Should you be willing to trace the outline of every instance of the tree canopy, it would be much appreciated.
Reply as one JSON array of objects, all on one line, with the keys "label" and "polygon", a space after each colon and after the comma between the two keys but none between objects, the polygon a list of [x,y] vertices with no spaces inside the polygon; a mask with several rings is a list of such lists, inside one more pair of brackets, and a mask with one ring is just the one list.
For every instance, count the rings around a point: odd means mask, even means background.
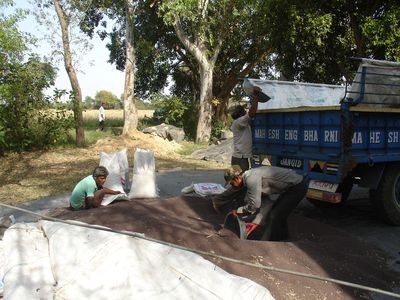
[{"label": "tree canopy", "polygon": [[[199,0],[164,1],[136,1],[134,24],[132,29],[135,40],[136,67],[135,96],[147,98],[168,88],[172,94],[200,106],[202,82],[201,68],[208,59],[212,74],[212,94],[205,103],[211,104],[213,117],[223,120],[227,113],[228,102],[233,96],[242,97],[241,91],[237,89],[241,77],[251,77],[340,84],[342,76],[351,78],[357,64],[350,57],[362,57],[392,60],[400,60],[399,16],[400,4],[394,0],[365,1],[343,0],[331,2],[318,2],[307,0],[252,0],[248,1],[240,0],[209,1]],[[84,28],[90,34],[94,34],[99,27],[106,24],[105,16],[116,21],[111,33],[103,29],[97,30],[102,38],[108,37],[108,48],[110,52],[110,60],[120,69],[125,67],[126,57],[124,49],[126,45],[123,5],[118,6],[115,2],[95,0],[85,19]],[[100,11],[98,7],[107,5],[107,10]]]},{"label": "tree canopy", "polygon": [[115,108],[121,108],[121,103],[120,99],[111,92],[109,91],[103,90],[96,92],[94,106],[96,107],[100,107],[101,103],[104,103],[106,108],[110,108],[108,109]]}]

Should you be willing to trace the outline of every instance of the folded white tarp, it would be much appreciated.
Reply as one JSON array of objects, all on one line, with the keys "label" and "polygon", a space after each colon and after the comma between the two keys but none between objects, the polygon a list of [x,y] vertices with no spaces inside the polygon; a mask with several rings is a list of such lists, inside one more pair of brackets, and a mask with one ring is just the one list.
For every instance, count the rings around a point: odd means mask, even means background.
[{"label": "folded white tarp", "polygon": [[193,193],[193,192],[199,195],[204,197],[205,196],[214,195],[223,193],[226,189],[220,184],[214,183],[193,183],[189,186],[185,187],[180,191],[184,194]]},{"label": "folded white tarp", "polygon": [[230,274],[196,254],[145,240],[126,236],[114,233],[47,221],[40,221],[36,223],[17,223],[5,231],[3,257],[7,258],[4,262],[4,299],[162,299],[273,299],[269,291],[251,280]]},{"label": "folded white tarp", "polygon": [[345,93],[345,87],[343,86],[309,83],[269,80],[265,80],[245,78],[243,84],[243,88],[247,95],[252,95],[255,87],[261,89],[261,100],[267,96],[271,99],[264,103],[258,103],[258,109],[289,108],[307,106],[337,106],[344,97]]}]

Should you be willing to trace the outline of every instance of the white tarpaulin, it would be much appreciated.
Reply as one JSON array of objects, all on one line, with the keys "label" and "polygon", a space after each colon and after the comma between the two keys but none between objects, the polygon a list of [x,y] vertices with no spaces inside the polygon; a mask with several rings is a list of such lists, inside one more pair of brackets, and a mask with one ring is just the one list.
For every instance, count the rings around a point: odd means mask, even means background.
[{"label": "white tarpaulin", "polygon": [[[254,87],[257,87],[261,89],[261,93],[271,98],[267,103],[258,103],[258,109],[287,108],[307,106],[337,106],[344,97],[345,93],[345,87],[341,86],[321,84],[295,82],[271,80],[265,80],[245,78],[243,84],[243,88],[247,95],[252,95]],[[260,98],[264,98],[262,94]]]},{"label": "white tarpaulin", "polygon": [[[264,101],[270,97],[269,101],[265,103],[259,102],[258,109],[289,108],[307,106],[311,107],[334,106],[338,106],[345,96],[345,86],[310,83],[245,78],[243,82],[243,89],[249,96],[253,95],[254,88],[261,89],[260,101]],[[361,63],[351,84],[347,89],[346,100],[358,103],[383,107],[400,107],[400,62],[392,62],[379,60],[365,59],[361,59]]]},{"label": "white tarpaulin", "polygon": [[353,101],[359,102],[365,104],[375,104],[389,105],[398,107],[400,104],[400,62],[392,62],[368,59],[362,59],[352,84],[350,87],[346,97],[353,99]]},{"label": "white tarpaulin", "polygon": [[18,223],[6,230],[3,240],[5,262],[4,269],[4,300],[35,299],[163,299],[273,299],[270,293],[267,289],[248,279],[230,274],[198,255],[153,242],[109,232],[47,221],[40,221],[36,223]]}]

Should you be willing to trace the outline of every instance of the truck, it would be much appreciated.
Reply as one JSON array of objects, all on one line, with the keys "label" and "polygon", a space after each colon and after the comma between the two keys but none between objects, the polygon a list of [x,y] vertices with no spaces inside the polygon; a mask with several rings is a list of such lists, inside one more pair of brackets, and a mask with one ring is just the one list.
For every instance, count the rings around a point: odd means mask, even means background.
[{"label": "truck", "polygon": [[368,59],[359,59],[360,63],[352,82],[341,85],[331,85],[245,78],[242,87],[251,96],[255,88],[260,91],[260,99],[270,100],[264,103],[259,103],[259,108],[252,123],[253,155],[259,165],[266,164],[293,169],[307,178],[308,184],[307,198],[316,205],[339,206],[345,204],[354,184],[369,189],[369,198],[377,213],[388,223],[396,226],[400,226],[400,63]]}]

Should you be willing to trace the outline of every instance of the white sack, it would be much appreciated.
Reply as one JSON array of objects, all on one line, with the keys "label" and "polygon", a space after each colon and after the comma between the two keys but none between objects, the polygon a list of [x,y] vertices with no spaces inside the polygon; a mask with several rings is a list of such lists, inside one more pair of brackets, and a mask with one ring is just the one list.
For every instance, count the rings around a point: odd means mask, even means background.
[{"label": "white sack", "polygon": [[41,221],[37,223],[17,224],[6,231],[4,256],[8,258],[5,267],[5,299],[72,299],[138,299],[273,299],[269,291],[260,285],[248,279],[230,274],[199,255],[141,239],[109,232],[47,221]]},{"label": "white sack", "polygon": [[156,185],[156,176],[153,172],[153,174],[149,173],[146,173],[142,174],[133,174],[131,188],[129,194],[129,198],[155,198],[159,197],[158,193],[158,189]]},{"label": "white sack", "polygon": [[129,166],[128,161],[127,150],[126,148],[117,152],[118,160],[120,168],[120,170],[121,182],[124,187],[125,190],[128,190],[130,186],[129,179]]},{"label": "white sack", "polygon": [[125,193],[124,188],[121,182],[121,176],[118,154],[115,152],[111,154],[108,154],[104,152],[100,152],[100,161],[99,165],[106,167],[109,173],[105,182],[104,187],[116,191],[120,191],[121,194],[114,195],[106,194],[103,199],[101,205],[105,206],[114,201],[115,200],[129,200],[128,196]]},{"label": "white sack", "polygon": [[[119,151],[113,152],[112,153],[100,152],[100,165],[109,165],[112,160],[116,157],[118,162],[120,179],[123,186],[126,187],[126,185],[129,181],[129,167],[127,155],[127,150],[126,148]],[[115,161],[113,161],[113,164],[115,164]]]},{"label": "white sack", "polygon": [[129,198],[154,198],[159,197],[158,193],[158,189],[156,184],[155,163],[154,153],[150,150],[148,150],[137,148],[134,155],[134,164],[132,180],[131,188],[129,194]]},{"label": "white sack", "polygon": [[153,151],[144,149],[137,148],[134,154],[134,161],[133,172],[134,174],[153,173],[155,172],[155,160]]}]

